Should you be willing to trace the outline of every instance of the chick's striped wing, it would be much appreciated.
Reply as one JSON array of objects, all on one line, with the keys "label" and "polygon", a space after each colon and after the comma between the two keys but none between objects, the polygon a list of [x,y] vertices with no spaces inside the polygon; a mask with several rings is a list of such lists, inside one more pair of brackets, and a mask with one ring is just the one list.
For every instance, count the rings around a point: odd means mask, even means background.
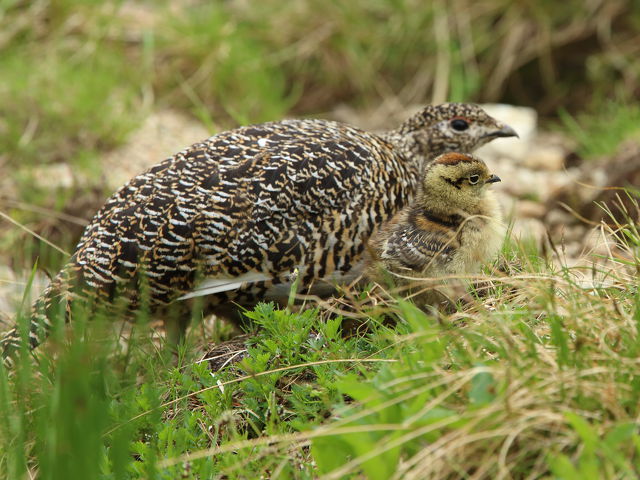
[{"label": "chick's striped wing", "polygon": [[395,225],[384,240],[380,254],[380,259],[392,269],[411,271],[415,273],[428,273],[431,266],[440,266],[449,262],[456,248],[456,239],[442,232],[436,231],[431,232],[418,229],[410,224],[405,223]]}]

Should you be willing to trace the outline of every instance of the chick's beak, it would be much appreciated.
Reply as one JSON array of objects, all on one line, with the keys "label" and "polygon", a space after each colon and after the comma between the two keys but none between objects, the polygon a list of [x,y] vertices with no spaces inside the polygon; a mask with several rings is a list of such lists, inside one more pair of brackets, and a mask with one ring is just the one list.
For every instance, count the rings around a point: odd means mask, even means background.
[{"label": "chick's beak", "polygon": [[494,183],[499,182],[502,180],[496,175],[492,174],[485,182],[486,183]]},{"label": "chick's beak", "polygon": [[515,130],[506,124],[498,123],[497,126],[498,128],[484,135],[484,137],[494,138],[507,137],[515,137],[519,138],[519,136]]}]

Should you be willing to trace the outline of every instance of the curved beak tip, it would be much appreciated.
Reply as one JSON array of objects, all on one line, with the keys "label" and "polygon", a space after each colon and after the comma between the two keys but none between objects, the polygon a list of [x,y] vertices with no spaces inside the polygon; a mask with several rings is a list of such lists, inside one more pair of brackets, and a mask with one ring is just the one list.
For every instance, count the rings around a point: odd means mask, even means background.
[{"label": "curved beak tip", "polygon": [[492,174],[486,181],[486,183],[494,183],[499,182],[502,180],[496,175]]},{"label": "curved beak tip", "polygon": [[501,128],[495,132],[495,136],[498,137],[514,137],[519,138],[519,136],[515,130],[511,127],[507,125],[502,125],[502,128]]}]

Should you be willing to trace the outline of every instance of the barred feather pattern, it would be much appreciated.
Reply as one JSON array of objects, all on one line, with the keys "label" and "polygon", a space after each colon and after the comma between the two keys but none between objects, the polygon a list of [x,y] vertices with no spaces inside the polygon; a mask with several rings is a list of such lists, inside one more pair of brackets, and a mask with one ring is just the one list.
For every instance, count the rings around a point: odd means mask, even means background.
[{"label": "barred feather pattern", "polygon": [[404,211],[398,214],[394,219],[388,230],[378,234],[376,239],[372,242],[380,252],[380,258],[384,260],[388,269],[400,272],[404,271],[424,275],[431,266],[433,270],[445,271],[453,256],[460,247],[458,233],[463,221],[463,217],[459,215],[446,216],[433,214],[420,205],[412,205]]},{"label": "barred feather pattern", "polygon": [[[178,299],[198,295],[198,285],[206,279],[229,283],[205,298],[211,308],[232,301],[245,305],[267,299],[285,290],[274,287],[291,284],[293,274],[307,287],[352,277],[361,271],[366,241],[377,227],[408,203],[416,189],[422,164],[443,151],[469,151],[512,130],[489,116],[478,106],[465,104],[447,104],[427,107],[395,130],[378,135],[344,124],[322,120],[288,120],[249,126],[217,134],[201,143],[196,143],[136,177],[116,192],[94,216],[81,238],[71,259],[33,307],[29,344],[35,348],[50,328],[47,311],[60,302],[67,303],[74,297],[88,298],[106,304],[123,297],[132,311],[140,306],[142,290],[153,311],[160,311]],[[1,341],[5,358],[19,345],[18,330],[13,328]],[[467,117],[474,128],[461,134],[448,127],[451,118]]]}]

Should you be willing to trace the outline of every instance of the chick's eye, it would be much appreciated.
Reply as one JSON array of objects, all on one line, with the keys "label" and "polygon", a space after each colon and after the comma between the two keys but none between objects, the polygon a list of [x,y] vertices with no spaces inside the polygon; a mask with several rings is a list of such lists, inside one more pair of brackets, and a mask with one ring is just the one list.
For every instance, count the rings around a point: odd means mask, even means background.
[{"label": "chick's eye", "polygon": [[471,175],[468,179],[470,184],[477,184],[479,180],[479,175]]},{"label": "chick's eye", "polygon": [[468,129],[469,128],[469,124],[466,120],[458,118],[456,119],[451,120],[450,124],[453,129],[457,131],[464,131]]}]

